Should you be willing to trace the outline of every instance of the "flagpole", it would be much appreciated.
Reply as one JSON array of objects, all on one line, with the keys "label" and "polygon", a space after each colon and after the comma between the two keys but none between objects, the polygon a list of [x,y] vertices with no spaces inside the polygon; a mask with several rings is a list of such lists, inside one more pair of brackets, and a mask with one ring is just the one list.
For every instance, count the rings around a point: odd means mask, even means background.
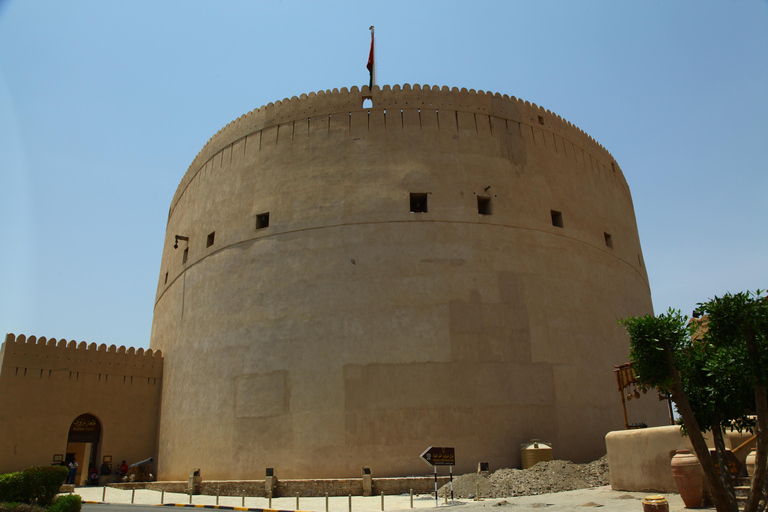
[{"label": "flagpole", "polygon": [[374,26],[370,26],[371,36],[371,47],[370,56],[369,60],[371,65],[370,73],[370,77],[369,88],[371,91],[376,84],[376,70],[375,47]]}]

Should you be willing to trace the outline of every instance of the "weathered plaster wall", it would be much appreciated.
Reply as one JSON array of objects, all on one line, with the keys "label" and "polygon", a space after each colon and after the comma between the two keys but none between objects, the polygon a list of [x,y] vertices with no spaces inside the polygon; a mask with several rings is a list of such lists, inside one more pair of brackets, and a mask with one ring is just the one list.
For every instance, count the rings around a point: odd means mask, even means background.
[{"label": "weathered plaster wall", "polygon": [[[678,492],[671,470],[671,460],[677,450],[688,450],[694,453],[690,440],[683,434],[679,425],[669,425],[663,427],[609,432],[605,438],[611,485],[614,490],[667,492]],[[725,448],[731,450],[735,450],[752,437],[746,432],[729,431],[725,433]],[[749,452],[755,445],[754,439],[734,454],[743,465]],[[708,434],[704,437],[710,449],[714,449],[714,444]]]},{"label": "weathered plaster wall", "polygon": [[[256,478],[273,466],[283,478],[359,477],[361,465],[370,465],[377,476],[398,476],[430,472],[418,456],[429,445],[455,446],[459,472],[474,471],[481,459],[498,468],[520,465],[519,444],[533,437],[554,442],[555,457],[585,462],[604,454],[604,434],[623,425],[620,397],[616,396],[613,366],[628,360],[628,341],[616,319],[653,311],[629,189],[617,163],[606,150],[573,125],[534,105],[501,95],[415,86],[306,94],[261,108],[232,122],[209,141],[186,172],[171,203],[157,293],[151,345],[165,354],[159,469],[162,479],[184,479],[191,467],[203,467],[208,478]],[[652,425],[666,423],[665,406],[649,400],[638,404],[638,420]],[[428,212],[411,213],[409,194],[428,194]],[[492,215],[478,214],[478,196],[490,198]],[[269,211],[269,227],[257,229],[257,216]],[[553,225],[552,210],[562,213],[562,227]],[[363,96],[372,96],[373,108],[362,109]],[[190,238],[174,249],[175,234]]]},{"label": "weathered plaster wall", "polygon": [[[162,380],[163,359],[159,351],[100,345],[30,336],[7,334],[0,353],[0,473],[20,470],[31,466],[50,465],[54,454],[66,453],[69,429],[73,421],[81,414],[90,413],[99,419],[102,428],[99,455],[112,455],[114,463],[126,458],[131,464],[155,455]],[[83,452],[79,451],[78,463],[86,470]]]}]

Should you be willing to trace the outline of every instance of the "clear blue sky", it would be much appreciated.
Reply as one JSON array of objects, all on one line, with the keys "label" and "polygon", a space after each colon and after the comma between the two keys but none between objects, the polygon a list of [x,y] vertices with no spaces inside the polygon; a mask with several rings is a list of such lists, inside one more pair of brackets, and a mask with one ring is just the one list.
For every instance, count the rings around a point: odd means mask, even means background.
[{"label": "clear blue sky", "polygon": [[513,95],[552,110],[590,134],[614,155],[630,184],[656,313],[673,306],[689,314],[697,302],[725,292],[768,287],[768,1],[473,1],[302,2],[294,1],[81,1],[0,0],[0,331],[148,348],[167,212],[176,186],[198,151],[219,128],[256,107],[302,93],[367,84],[368,26],[376,26],[379,83],[446,85]]}]

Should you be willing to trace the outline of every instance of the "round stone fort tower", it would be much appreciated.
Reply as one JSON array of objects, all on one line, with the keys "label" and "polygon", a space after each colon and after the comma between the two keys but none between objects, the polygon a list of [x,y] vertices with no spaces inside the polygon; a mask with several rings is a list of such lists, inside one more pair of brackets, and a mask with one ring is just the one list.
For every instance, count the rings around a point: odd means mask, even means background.
[{"label": "round stone fort tower", "polygon": [[[628,361],[628,338],[616,319],[653,312],[629,187],[612,155],[581,130],[551,112],[515,98],[470,90],[406,85],[319,92],[268,105],[236,119],[211,138],[187,170],[170,204],[150,347],[165,354],[158,462],[159,479],[186,479],[191,468],[201,468],[204,479],[256,479],[270,466],[279,478],[360,477],[362,466],[371,466],[374,477],[430,474],[419,455],[429,446],[455,446],[458,473],[474,472],[479,461],[489,461],[491,469],[520,466],[520,445],[534,437],[553,443],[555,457],[584,463],[605,454],[604,435],[625,425],[612,367]],[[667,423],[666,406],[651,396],[631,403],[630,420],[653,425]]]}]

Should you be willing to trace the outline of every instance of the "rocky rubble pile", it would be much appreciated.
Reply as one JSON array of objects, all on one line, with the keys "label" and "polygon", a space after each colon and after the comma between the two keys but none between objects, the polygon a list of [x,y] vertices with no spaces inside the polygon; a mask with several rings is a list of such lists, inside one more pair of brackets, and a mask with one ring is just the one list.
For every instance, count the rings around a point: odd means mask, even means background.
[{"label": "rocky rubble pile", "polygon": [[[606,456],[587,464],[575,464],[569,461],[558,460],[541,462],[526,470],[512,469],[501,469],[487,476],[476,474],[468,474],[455,477],[453,483],[455,498],[475,498],[478,491],[481,498],[496,498],[512,496],[524,496],[558,492],[607,485],[609,481],[609,470]],[[440,488],[439,495],[443,497],[447,491],[450,495],[450,483]]]}]

